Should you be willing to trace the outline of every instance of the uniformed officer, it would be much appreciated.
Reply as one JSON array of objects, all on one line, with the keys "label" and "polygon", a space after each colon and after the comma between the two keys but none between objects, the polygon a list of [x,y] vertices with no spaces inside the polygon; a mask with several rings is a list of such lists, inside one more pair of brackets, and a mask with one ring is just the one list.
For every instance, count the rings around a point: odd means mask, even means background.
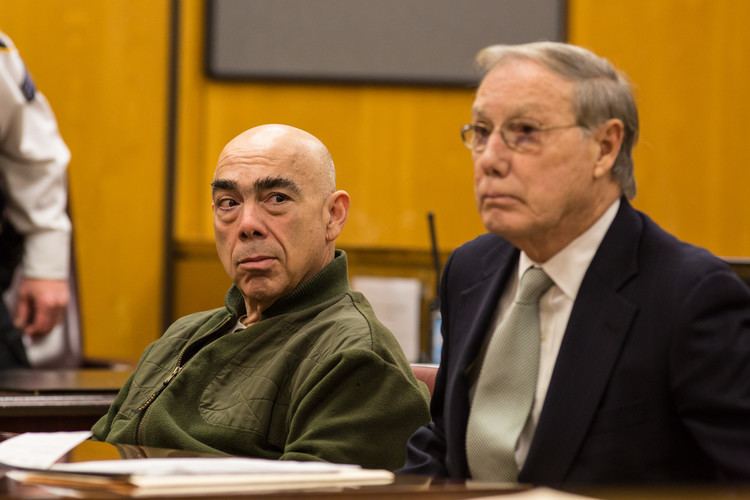
[{"label": "uniformed officer", "polygon": [[3,217],[0,232],[0,289],[8,289],[18,266],[20,276],[17,287],[17,299],[12,318],[4,303],[0,302],[0,368],[29,365],[21,338],[22,333],[32,336],[45,335],[63,320],[69,300],[68,276],[70,261],[71,223],[66,211],[67,199],[66,169],[71,154],[59,134],[53,113],[46,99],[35,87],[18,52],[7,35],[0,32],[0,211]]}]

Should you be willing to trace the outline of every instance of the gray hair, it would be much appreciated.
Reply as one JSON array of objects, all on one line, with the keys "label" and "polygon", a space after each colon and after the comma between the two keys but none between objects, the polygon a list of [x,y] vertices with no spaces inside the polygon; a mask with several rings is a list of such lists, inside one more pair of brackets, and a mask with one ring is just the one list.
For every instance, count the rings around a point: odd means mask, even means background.
[{"label": "gray hair", "polygon": [[476,57],[476,62],[484,76],[496,65],[507,60],[518,59],[532,60],[575,84],[574,108],[578,125],[591,130],[608,119],[615,118],[621,120],[624,125],[624,137],[622,146],[613,166],[612,174],[625,196],[632,200],[636,191],[633,169],[632,150],[638,138],[638,113],[630,85],[625,75],[619,71],[607,60],[583,48],[574,45],[556,42],[537,42],[519,45],[492,45],[481,50]]}]

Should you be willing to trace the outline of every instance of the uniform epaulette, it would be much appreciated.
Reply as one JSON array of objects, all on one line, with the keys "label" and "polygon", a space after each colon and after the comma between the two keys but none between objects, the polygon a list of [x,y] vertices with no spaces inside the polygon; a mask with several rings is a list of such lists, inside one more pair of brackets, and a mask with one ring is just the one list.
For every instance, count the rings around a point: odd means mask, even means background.
[{"label": "uniform epaulette", "polygon": [[[24,72],[23,79],[20,84],[19,87],[23,95],[27,102],[34,100],[36,93],[36,87],[30,75],[27,70],[23,68]],[[13,49],[12,40],[11,42],[3,32],[0,32],[0,51]]]},{"label": "uniform epaulette", "polygon": [[23,95],[27,102],[31,101],[35,98],[36,90],[33,80],[32,80],[30,75],[27,70],[24,74],[24,78],[20,86],[20,89]]}]

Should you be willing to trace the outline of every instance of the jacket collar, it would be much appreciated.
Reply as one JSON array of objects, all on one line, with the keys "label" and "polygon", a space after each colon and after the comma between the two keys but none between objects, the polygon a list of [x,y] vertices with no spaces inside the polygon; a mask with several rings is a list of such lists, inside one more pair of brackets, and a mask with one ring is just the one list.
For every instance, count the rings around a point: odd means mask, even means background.
[{"label": "jacket collar", "polygon": [[[342,250],[336,250],[333,260],[316,275],[308,281],[302,283],[290,293],[278,299],[267,309],[262,313],[262,319],[265,319],[320,304],[339,297],[350,290],[348,282],[348,267],[346,253]],[[225,307],[234,318],[238,318],[245,313],[244,297],[238,288],[234,284],[225,295]]]}]

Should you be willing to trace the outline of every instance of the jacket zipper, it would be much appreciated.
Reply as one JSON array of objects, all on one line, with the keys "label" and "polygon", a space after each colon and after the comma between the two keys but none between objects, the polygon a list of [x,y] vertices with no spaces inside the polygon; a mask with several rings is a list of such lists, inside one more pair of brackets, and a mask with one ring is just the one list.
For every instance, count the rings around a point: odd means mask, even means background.
[{"label": "jacket zipper", "polygon": [[146,409],[156,398],[161,392],[182,369],[181,361],[182,360],[178,359],[178,363],[168,376],[162,383],[162,386],[149,396],[145,402],[137,408],[137,411],[142,411]]},{"label": "jacket zipper", "polygon": [[[147,412],[151,405],[170,383],[182,370],[185,364],[197,351],[223,334],[222,330],[225,325],[231,318],[231,316],[220,323],[214,332],[195,342],[187,346],[178,357],[176,366],[162,382],[161,386],[154,391],[136,410],[141,413],[136,427],[135,438],[136,444],[140,444],[143,440],[142,431],[142,424],[145,418]],[[185,358],[188,351],[191,351],[189,356]],[[198,349],[193,348],[199,345]]]},{"label": "jacket zipper", "polygon": [[144,403],[137,408],[137,411],[142,412],[136,428],[136,444],[140,444],[142,441],[141,430],[142,432],[142,425],[146,412],[152,403],[182,369],[181,358],[178,358],[178,363],[169,375],[163,381],[161,387],[151,394]]}]

